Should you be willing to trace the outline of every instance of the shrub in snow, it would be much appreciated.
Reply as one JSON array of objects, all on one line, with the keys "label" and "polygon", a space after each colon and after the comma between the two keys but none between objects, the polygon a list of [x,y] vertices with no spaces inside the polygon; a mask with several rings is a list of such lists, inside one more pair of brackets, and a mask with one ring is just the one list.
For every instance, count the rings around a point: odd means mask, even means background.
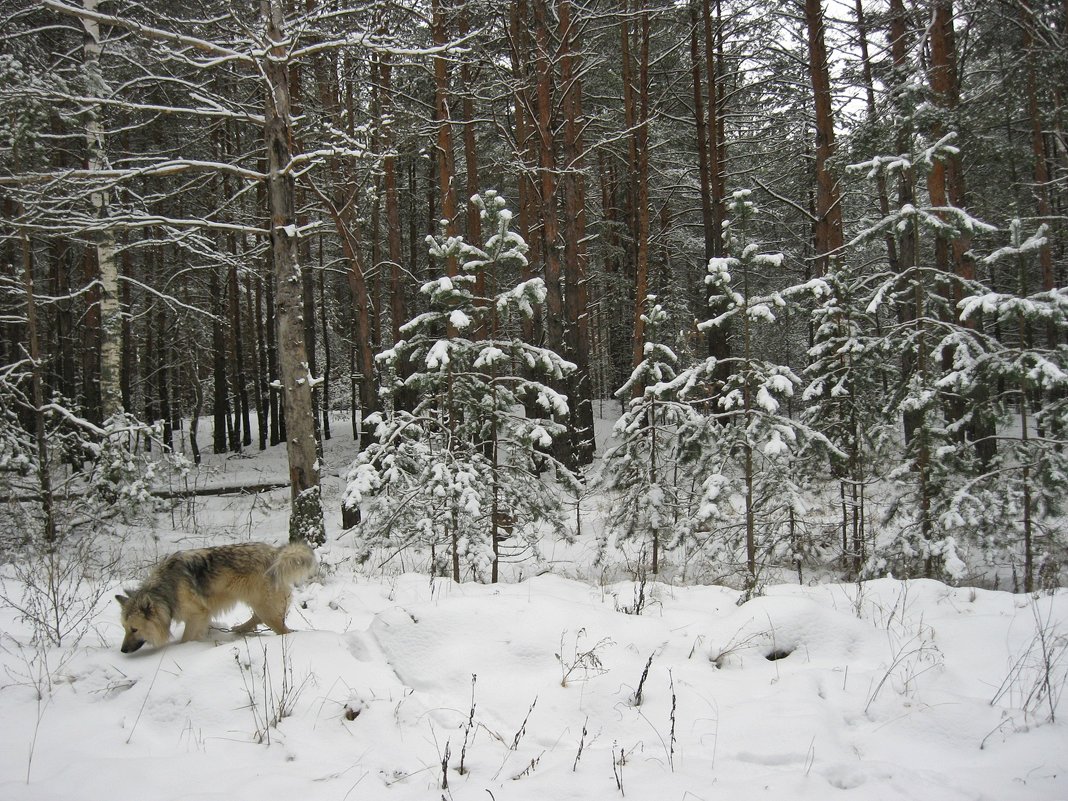
[{"label": "shrub in snow", "polygon": [[[502,271],[525,265],[526,243],[510,230],[511,214],[495,191],[473,198],[489,236],[481,247],[445,235],[428,239],[431,255],[440,263],[457,262],[457,275],[445,275],[422,285],[431,307],[401,327],[403,339],[379,358],[395,377],[387,395],[402,387],[417,400],[411,412],[396,407],[368,418],[377,440],[357,458],[349,474],[345,505],[363,513],[356,535],[364,559],[376,548],[400,549],[416,547],[431,551],[435,569],[461,579],[461,563],[475,578],[496,580],[501,541],[514,534],[526,549],[536,549],[539,525],[548,523],[562,530],[559,499],[542,474],[544,469],[568,485],[573,476],[547,452],[554,438],[566,432],[554,419],[567,417],[567,398],[531,376],[560,380],[573,366],[550,350],[530,345],[511,335],[516,318],[529,317],[546,296],[543,282],[536,278],[483,297],[475,293],[480,273],[487,287],[496,286]],[[397,365],[406,364],[412,373],[406,378],[397,377]],[[542,414],[533,418],[524,413],[524,400]]]},{"label": "shrub in snow", "polygon": [[117,516],[128,521],[143,512],[152,501],[149,489],[154,467],[139,451],[139,441],[158,432],[125,415],[114,416],[102,429],[80,418],[57,398],[45,412],[46,444],[42,449],[26,431],[14,409],[30,404],[11,370],[0,383],[0,398],[13,402],[0,413],[0,492],[10,497],[8,511],[0,523],[0,546],[18,555],[11,562],[16,581],[0,586],[0,600],[32,628],[34,647],[74,645],[89,632],[99,610],[96,602],[112,578],[117,555],[102,538],[107,522]]}]

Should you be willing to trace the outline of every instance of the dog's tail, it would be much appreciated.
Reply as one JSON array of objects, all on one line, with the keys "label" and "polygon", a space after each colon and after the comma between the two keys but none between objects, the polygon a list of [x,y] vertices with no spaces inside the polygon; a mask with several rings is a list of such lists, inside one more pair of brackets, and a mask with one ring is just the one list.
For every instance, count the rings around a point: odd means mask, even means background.
[{"label": "dog's tail", "polygon": [[266,571],[267,576],[278,585],[289,586],[306,578],[315,572],[317,561],[313,550],[305,543],[291,543],[279,548],[273,562]]}]

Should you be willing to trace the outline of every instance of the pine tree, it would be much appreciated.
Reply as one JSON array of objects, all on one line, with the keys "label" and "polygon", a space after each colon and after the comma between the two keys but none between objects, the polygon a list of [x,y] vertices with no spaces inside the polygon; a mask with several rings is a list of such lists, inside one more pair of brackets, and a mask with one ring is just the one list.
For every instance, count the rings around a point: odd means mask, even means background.
[{"label": "pine tree", "polygon": [[[904,420],[903,454],[889,477],[898,488],[884,522],[895,522],[873,546],[865,569],[868,573],[960,577],[963,566],[956,541],[939,521],[946,501],[959,477],[975,471],[981,459],[972,432],[990,429],[989,406],[983,399],[984,384],[956,382],[946,376],[969,362],[981,347],[982,331],[963,324],[955,312],[952,298],[973,294],[978,284],[961,278],[937,256],[945,242],[995,230],[955,206],[937,207],[904,202],[879,222],[859,233],[850,245],[882,239],[888,231],[899,237],[900,270],[871,275],[857,301],[870,314],[895,321],[882,327],[875,348],[889,362],[903,365],[882,409],[885,418]],[[908,185],[899,198],[916,198],[916,183],[944,159],[958,155],[954,134],[947,134],[935,143],[912,153],[873,159],[850,169]]]},{"label": "pine tree", "polygon": [[[490,288],[503,270],[522,270],[527,244],[510,229],[512,215],[494,191],[472,198],[489,237],[481,248],[444,233],[428,240],[431,254],[440,264],[457,263],[457,272],[423,284],[430,308],[401,327],[402,340],[379,357],[388,370],[407,363],[412,371],[393,391],[402,389],[418,400],[411,412],[398,407],[371,417],[377,440],[358,457],[350,473],[345,505],[363,512],[358,537],[365,558],[374,547],[429,549],[436,569],[460,581],[464,564],[477,579],[497,580],[501,544],[511,531],[525,548],[536,549],[539,525],[548,522],[561,528],[559,495],[538,475],[548,466],[563,485],[572,487],[573,476],[547,453],[555,437],[566,435],[566,427],[552,419],[567,419],[567,398],[528,376],[539,372],[551,381],[562,380],[573,367],[552,351],[528,344],[511,334],[546,296],[541,278],[530,279],[487,298],[474,293],[480,273]],[[544,417],[522,415],[523,398],[534,398]]]},{"label": "pine tree", "polygon": [[681,460],[681,444],[678,437],[679,428],[698,425],[699,415],[690,404],[681,401],[665,388],[675,379],[679,360],[670,346],[662,341],[671,319],[652,295],[646,297],[646,311],[643,316],[645,337],[644,356],[627,381],[615,394],[621,398],[631,398],[624,413],[615,424],[614,435],[620,443],[605,452],[602,482],[611,499],[605,538],[601,542],[602,552],[607,548],[607,532],[614,533],[616,546],[631,542],[638,543],[643,554],[648,553],[651,571],[655,576],[660,570],[662,549],[682,540],[692,523],[694,508],[693,477]]},{"label": "pine tree", "polygon": [[695,469],[703,475],[703,495],[693,539],[704,547],[712,546],[720,561],[744,565],[745,598],[759,591],[759,572],[765,562],[785,558],[798,564],[805,550],[799,518],[807,512],[797,480],[797,462],[811,441],[836,450],[824,436],[790,416],[784,405],[802,381],[791,368],[759,357],[759,342],[764,326],[776,324],[776,315],[792,299],[807,295],[822,296],[828,292],[826,281],[817,278],[764,296],[751,292],[758,271],[782,268],[782,253],[760,254],[758,245],[748,239],[748,230],[756,210],[748,190],[737,190],[729,203],[728,252],[737,255],[710,259],[706,281],[712,288],[713,316],[698,325],[700,331],[729,323],[738,340],[733,346],[728,380],[720,385],[713,379],[722,372],[718,359],[710,357],[667,384],[667,388],[706,412],[697,429],[682,432]]},{"label": "pine tree", "polygon": [[1016,337],[975,334],[970,350],[956,353],[953,368],[942,380],[965,396],[975,384],[1003,391],[985,393],[986,407],[972,410],[998,423],[1000,448],[991,463],[970,462],[964,481],[956,483],[943,505],[941,523],[946,531],[969,546],[979,550],[991,565],[1010,563],[1017,577],[1017,565],[1022,561],[1022,582],[1014,581],[1014,589],[1030,592],[1054,582],[1066,554],[1051,520],[1063,513],[1064,488],[1068,473],[1068,347],[1049,343],[1043,335],[1054,331],[1054,342],[1063,340],[1068,324],[1068,293],[1064,289],[1026,293],[1026,276],[1036,255],[1040,258],[1048,243],[1048,228],[1043,224],[1030,237],[1024,237],[1022,221],[1014,219],[1010,226],[1011,242],[982,260],[993,268],[1004,264],[1008,273],[1021,279],[1017,293],[997,293],[978,289],[959,303],[962,323],[981,316],[1006,331],[1015,331]]},{"label": "pine tree", "polygon": [[[827,453],[831,474],[838,483],[841,547],[844,562],[855,576],[859,574],[867,557],[870,535],[866,489],[876,476],[877,454],[886,452],[880,445],[887,433],[879,402],[886,386],[885,343],[877,335],[877,323],[872,313],[859,305],[858,296],[865,293],[865,271],[845,266],[834,259],[825,278],[828,293],[813,312],[814,342],[808,353],[810,361],[805,373],[810,380],[801,398],[808,403],[802,419],[821,432],[835,447]],[[827,461],[812,464],[815,476],[822,477]]]}]

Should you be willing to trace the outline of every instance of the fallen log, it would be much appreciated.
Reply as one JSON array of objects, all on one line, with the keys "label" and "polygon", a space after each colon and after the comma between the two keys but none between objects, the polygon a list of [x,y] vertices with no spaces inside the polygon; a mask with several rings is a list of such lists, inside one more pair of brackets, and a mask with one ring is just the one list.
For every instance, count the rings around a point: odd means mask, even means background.
[{"label": "fallen log", "polygon": [[[216,496],[232,494],[254,494],[289,487],[289,481],[275,481],[246,484],[220,485],[182,489],[162,489],[152,490],[148,493],[154,498],[167,499],[182,499],[205,496]],[[40,493],[27,493],[25,494],[0,496],[0,503],[41,502]],[[80,497],[84,495],[84,490],[65,494],[64,497]]]},{"label": "fallen log", "polygon": [[235,494],[254,494],[289,487],[289,481],[276,481],[244,484],[213,486],[190,489],[168,490],[154,490],[149,493],[154,497],[168,499]]}]

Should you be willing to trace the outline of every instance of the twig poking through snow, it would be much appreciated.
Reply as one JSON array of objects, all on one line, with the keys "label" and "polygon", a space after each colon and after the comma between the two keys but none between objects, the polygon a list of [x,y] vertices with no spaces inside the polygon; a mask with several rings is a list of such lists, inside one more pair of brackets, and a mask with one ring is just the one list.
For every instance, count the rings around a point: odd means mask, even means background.
[{"label": "twig poking through snow", "polygon": [[669,717],[670,725],[669,748],[669,766],[674,773],[674,756],[676,740],[676,735],[675,731],[676,725],[676,719],[677,699],[672,671],[669,668],[669,684],[671,696],[671,707]]},{"label": "twig poking through snow", "polygon": [[158,662],[151,681],[148,688],[129,735],[126,740],[126,744],[130,743],[150,696],[163,661],[164,653],[161,653],[160,658]]},{"label": "twig poking through snow", "polygon": [[636,690],[633,697],[633,706],[641,706],[642,702],[643,687],[646,680],[655,654],[650,653],[641,676]]},{"label": "twig poking through snow", "polygon": [[515,735],[511,748],[512,752],[517,750],[521,740],[526,732],[526,728],[529,718],[537,703],[538,698],[536,695],[522,723],[520,728]]},{"label": "twig poking through snow", "polygon": [[477,674],[472,674],[471,681],[471,701],[469,717],[464,727],[464,738],[461,750],[460,763],[458,771],[460,775],[466,774],[465,762],[468,742],[471,734],[474,728],[473,722],[475,711],[475,687],[477,679]]},{"label": "twig poking through snow", "polygon": [[578,749],[575,760],[573,764],[573,772],[577,772],[577,766],[582,756],[586,738],[588,731],[588,726],[589,718],[587,715],[582,728]]}]

